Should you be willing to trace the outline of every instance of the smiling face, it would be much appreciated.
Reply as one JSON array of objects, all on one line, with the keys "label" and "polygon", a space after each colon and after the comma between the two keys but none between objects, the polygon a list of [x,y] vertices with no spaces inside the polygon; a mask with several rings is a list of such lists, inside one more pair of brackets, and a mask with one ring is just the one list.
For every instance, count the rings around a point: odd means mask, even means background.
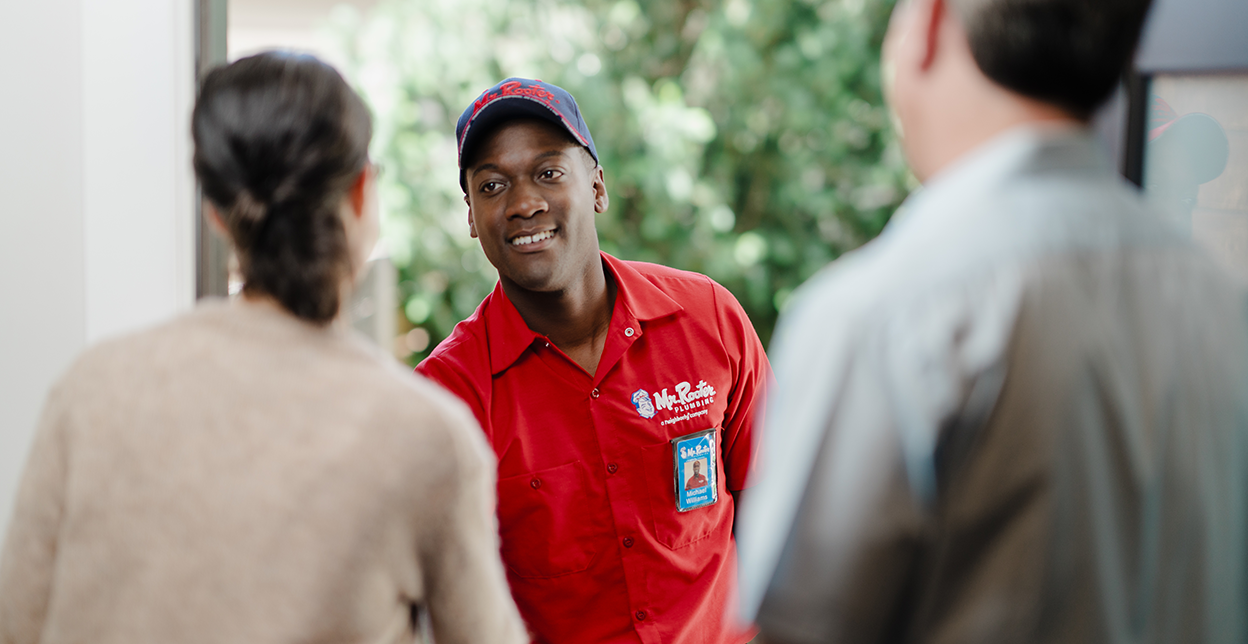
[{"label": "smiling face", "polygon": [[516,287],[535,292],[552,293],[567,290],[601,264],[594,215],[607,209],[608,200],[602,171],[583,150],[555,125],[535,120],[519,120],[503,124],[482,142],[472,164],[465,172],[470,233],[480,240],[484,253],[498,271],[505,287]]}]

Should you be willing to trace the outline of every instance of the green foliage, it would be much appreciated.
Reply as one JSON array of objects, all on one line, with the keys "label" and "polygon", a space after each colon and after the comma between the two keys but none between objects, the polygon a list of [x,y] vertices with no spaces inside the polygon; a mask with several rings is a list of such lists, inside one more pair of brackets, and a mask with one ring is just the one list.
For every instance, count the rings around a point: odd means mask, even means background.
[{"label": "green foliage", "polygon": [[[377,122],[374,155],[386,166],[381,195],[385,241],[400,272],[404,327],[423,326],[435,345],[493,289],[497,275],[469,234],[455,160],[454,125],[459,113],[482,91],[507,76],[533,76],[560,85],[575,95],[594,137],[606,175],[612,207],[597,219],[602,248],[617,257],[656,262],[709,274],[739,297],[765,343],[791,290],[829,261],[876,235],[907,192],[908,176],[890,128],[881,95],[878,52],[892,3],[887,0],[732,0],[717,3],[683,0],[389,0],[364,18],[344,8],[333,21],[351,65],[346,72],[373,108]],[[409,356],[413,364],[428,350]]]}]

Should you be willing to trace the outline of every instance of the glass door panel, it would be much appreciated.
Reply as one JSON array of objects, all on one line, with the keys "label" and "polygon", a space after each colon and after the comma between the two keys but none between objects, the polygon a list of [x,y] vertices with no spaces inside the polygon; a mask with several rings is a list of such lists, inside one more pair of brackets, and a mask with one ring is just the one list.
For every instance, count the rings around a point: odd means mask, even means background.
[{"label": "glass door panel", "polygon": [[1248,285],[1248,74],[1157,74],[1152,79],[1146,110],[1143,184],[1148,195],[1180,226],[1209,251],[1240,283]]}]

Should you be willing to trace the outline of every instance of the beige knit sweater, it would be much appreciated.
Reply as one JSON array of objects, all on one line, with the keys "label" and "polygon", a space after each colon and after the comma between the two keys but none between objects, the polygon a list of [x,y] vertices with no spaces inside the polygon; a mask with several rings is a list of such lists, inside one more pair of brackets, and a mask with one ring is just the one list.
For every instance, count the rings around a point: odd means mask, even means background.
[{"label": "beige knit sweater", "polygon": [[88,350],[50,394],[35,440],[0,560],[0,643],[230,643],[411,642],[413,606],[427,606],[437,644],[527,642],[499,562],[494,507],[493,459],[470,414],[457,400],[342,330],[313,327],[269,304],[216,302],[164,326]]}]

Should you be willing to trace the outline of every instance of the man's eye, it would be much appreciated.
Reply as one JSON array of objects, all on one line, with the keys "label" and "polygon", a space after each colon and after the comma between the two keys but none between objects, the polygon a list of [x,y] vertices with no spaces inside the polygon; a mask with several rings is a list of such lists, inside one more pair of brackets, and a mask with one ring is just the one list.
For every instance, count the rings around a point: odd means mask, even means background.
[{"label": "man's eye", "polygon": [[488,193],[493,191],[497,189],[500,185],[498,182],[491,181],[481,184],[480,191],[484,193]]},{"label": "man's eye", "polygon": [[548,169],[541,172],[539,176],[543,179],[553,179],[558,177],[562,175],[561,171],[554,169]]}]

